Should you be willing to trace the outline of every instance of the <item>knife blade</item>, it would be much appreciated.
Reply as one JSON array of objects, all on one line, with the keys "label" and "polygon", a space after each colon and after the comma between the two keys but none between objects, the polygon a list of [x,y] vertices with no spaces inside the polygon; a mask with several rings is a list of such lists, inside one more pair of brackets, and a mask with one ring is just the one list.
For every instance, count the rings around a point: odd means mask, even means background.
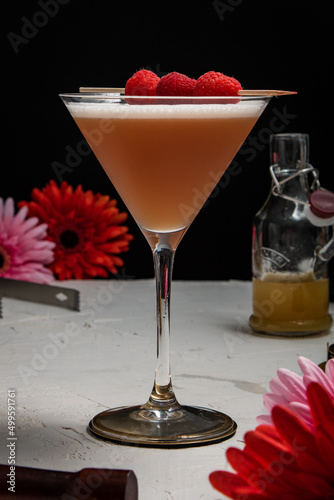
[{"label": "knife blade", "polygon": [[[78,311],[80,310],[80,296],[79,291],[71,288],[36,283],[5,278],[0,278],[0,298],[3,297],[12,298],[20,300],[56,306]],[[0,318],[1,314],[1,301],[0,304]]]}]

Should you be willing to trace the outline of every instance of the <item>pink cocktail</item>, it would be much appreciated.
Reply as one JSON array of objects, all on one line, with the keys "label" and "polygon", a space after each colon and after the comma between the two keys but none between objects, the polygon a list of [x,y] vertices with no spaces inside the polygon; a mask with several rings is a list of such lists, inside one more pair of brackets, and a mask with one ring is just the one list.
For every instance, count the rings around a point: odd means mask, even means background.
[{"label": "pink cocktail", "polygon": [[90,424],[91,431],[99,436],[122,443],[161,447],[209,444],[233,436],[237,426],[229,416],[215,410],[179,405],[173,390],[169,362],[169,322],[170,290],[174,253],[182,237],[234,157],[269,101],[269,97],[263,96],[198,98],[138,97],[99,93],[61,94],[62,99],[115,187],[151,246],[153,252],[157,289],[157,360],[153,390],[146,404],[119,408],[105,411],[94,417]]}]

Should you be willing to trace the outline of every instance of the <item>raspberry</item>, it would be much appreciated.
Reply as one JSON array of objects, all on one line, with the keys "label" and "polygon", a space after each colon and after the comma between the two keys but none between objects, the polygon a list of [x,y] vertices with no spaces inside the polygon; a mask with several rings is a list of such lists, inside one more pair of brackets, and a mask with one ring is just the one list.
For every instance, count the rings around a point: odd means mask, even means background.
[{"label": "raspberry", "polygon": [[171,72],[161,78],[157,85],[156,90],[156,96],[192,96],[196,84],[196,80],[190,78],[183,74],[176,72]]},{"label": "raspberry", "polygon": [[241,85],[238,80],[232,77],[227,76],[222,73],[211,71],[209,71],[198,78],[194,92],[193,96],[233,96],[238,95],[238,91],[242,89]]},{"label": "raspberry", "polygon": [[125,88],[125,95],[148,96],[154,96],[155,94],[156,87],[160,79],[156,74],[149,70],[143,69],[136,72],[132,77],[127,80]]}]

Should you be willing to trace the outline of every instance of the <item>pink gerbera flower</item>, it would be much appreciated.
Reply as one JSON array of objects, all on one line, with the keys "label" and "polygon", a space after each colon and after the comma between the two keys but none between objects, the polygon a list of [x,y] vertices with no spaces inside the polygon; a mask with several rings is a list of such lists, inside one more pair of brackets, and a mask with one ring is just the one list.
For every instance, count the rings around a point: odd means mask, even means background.
[{"label": "pink gerbera flower", "polygon": [[269,385],[271,392],[264,395],[263,399],[265,409],[270,414],[257,417],[258,424],[272,424],[271,410],[277,405],[288,407],[301,418],[312,427],[313,422],[307,396],[307,387],[312,382],[316,382],[325,388],[331,398],[334,402],[334,359],[328,361],[326,365],[325,372],[312,361],[304,357],[298,357],[298,363],[304,376],[301,376],[287,369],[281,368],[277,370],[277,376],[270,381]]},{"label": "pink gerbera flower", "polygon": [[27,218],[28,209],[24,206],[15,215],[14,202],[12,198],[7,198],[5,201],[0,197],[0,277],[8,278],[39,283],[48,284],[53,280],[53,275],[51,271],[44,266],[52,263],[53,257],[53,251],[54,243],[46,241],[47,228],[47,224],[39,224],[38,218],[34,217]]}]

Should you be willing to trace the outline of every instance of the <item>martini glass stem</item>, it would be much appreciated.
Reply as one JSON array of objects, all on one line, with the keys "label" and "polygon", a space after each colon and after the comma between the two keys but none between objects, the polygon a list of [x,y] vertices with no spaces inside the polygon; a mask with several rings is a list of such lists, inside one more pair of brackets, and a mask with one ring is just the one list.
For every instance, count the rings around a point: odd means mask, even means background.
[{"label": "martini glass stem", "polygon": [[150,403],[158,405],[161,409],[165,405],[170,409],[175,404],[178,406],[172,387],[170,365],[170,310],[171,288],[172,274],[175,251],[167,241],[166,235],[160,239],[153,252],[156,284],[157,320],[157,361],[155,375],[154,386],[150,398]]}]

